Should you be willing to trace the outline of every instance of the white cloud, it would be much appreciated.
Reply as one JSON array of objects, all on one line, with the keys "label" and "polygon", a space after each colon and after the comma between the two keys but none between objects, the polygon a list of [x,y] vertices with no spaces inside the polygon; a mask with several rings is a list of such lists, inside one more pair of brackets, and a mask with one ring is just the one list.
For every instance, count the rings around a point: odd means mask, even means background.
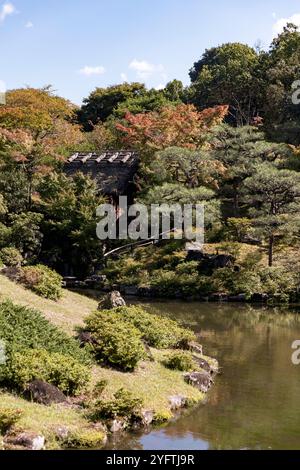
[{"label": "white cloud", "polygon": [[29,29],[33,27],[34,26],[32,22],[30,21],[29,21],[25,24],[25,28],[28,28]]},{"label": "white cloud", "polygon": [[4,3],[2,7],[1,6],[0,15],[0,22],[3,22],[7,16],[14,14],[16,11],[16,10],[15,6],[11,3]]},{"label": "white cloud", "polygon": [[148,62],[145,60],[141,60],[133,59],[129,65],[129,68],[136,71],[138,77],[142,79],[146,79],[150,77],[152,75],[158,72],[162,72],[164,71],[164,67],[162,65],[158,65],[152,64]]},{"label": "white cloud", "polygon": [[161,83],[159,84],[154,88],[157,90],[161,90],[165,88],[165,85]]},{"label": "white cloud", "polygon": [[275,12],[273,12],[272,15],[273,18],[277,18],[277,13]]},{"label": "white cloud", "polygon": [[125,82],[127,82],[128,79],[126,74],[122,72],[120,76],[121,76],[121,79]]},{"label": "white cloud", "polygon": [[104,74],[106,70],[105,69],[103,66],[86,66],[79,70],[80,75],[81,74],[87,76],[100,75]]},{"label": "white cloud", "polygon": [[300,27],[300,13],[296,13],[288,18],[279,18],[273,26],[273,32],[276,34],[280,34],[283,30],[287,23],[292,23],[299,27]]}]

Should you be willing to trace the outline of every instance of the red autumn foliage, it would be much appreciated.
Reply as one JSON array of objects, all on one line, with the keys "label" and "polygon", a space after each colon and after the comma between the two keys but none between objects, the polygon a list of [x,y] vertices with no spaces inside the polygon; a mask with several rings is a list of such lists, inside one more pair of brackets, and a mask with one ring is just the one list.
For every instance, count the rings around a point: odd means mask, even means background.
[{"label": "red autumn foliage", "polygon": [[194,149],[200,146],[203,142],[205,136],[210,129],[223,121],[228,111],[228,106],[218,106],[198,112],[193,105],[179,104],[181,105],[164,107],[159,111],[138,114],[126,113],[125,118],[122,123],[117,123],[116,128],[120,135],[120,139],[125,146],[134,147],[145,150],[151,150],[155,151],[164,149],[172,146],[176,146]]}]

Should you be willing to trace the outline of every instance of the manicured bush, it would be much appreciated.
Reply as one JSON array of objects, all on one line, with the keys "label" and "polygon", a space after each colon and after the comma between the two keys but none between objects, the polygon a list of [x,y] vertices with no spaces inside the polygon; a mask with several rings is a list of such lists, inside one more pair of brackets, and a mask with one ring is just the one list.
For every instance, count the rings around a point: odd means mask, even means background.
[{"label": "manicured bush", "polygon": [[141,339],[141,335],[138,329],[124,321],[121,316],[113,310],[104,310],[95,312],[86,319],[86,329],[91,332],[95,342],[94,349],[98,362],[103,362],[115,367],[130,371],[134,369],[138,363],[140,359],[145,358],[145,351]]},{"label": "manicured bush", "polygon": [[198,268],[199,264],[197,261],[192,261],[188,262],[185,262],[181,263],[176,266],[176,271],[179,275],[184,274],[192,274],[197,273]]},{"label": "manicured bush", "polygon": [[181,347],[185,347],[189,341],[195,340],[195,336],[193,332],[180,326],[177,322],[170,319],[146,312],[142,307],[136,306],[132,306],[128,307],[120,307],[115,309],[115,313],[124,321],[129,322],[141,332],[143,340],[150,346],[162,349]]},{"label": "manicured bush", "polygon": [[41,265],[37,265],[35,266],[30,266],[23,268],[21,276],[20,281],[25,287],[30,289],[37,294],[43,297],[53,300],[58,300],[62,295],[62,277],[57,273],[51,269],[45,266]]},{"label": "manicured bush", "polygon": [[76,395],[85,389],[90,379],[90,373],[89,369],[70,357],[57,353],[48,353],[47,351],[39,349],[29,349],[22,352],[12,353],[8,366],[7,378],[9,385],[21,390],[25,390],[28,384],[33,380],[38,379],[54,385],[60,389],[64,393],[68,395]]},{"label": "manicured bush", "polygon": [[115,393],[113,399],[109,401],[100,400],[95,403],[92,408],[90,416],[92,420],[97,421],[101,419],[108,419],[118,417],[126,417],[130,421],[140,416],[141,411],[143,403],[142,399],[133,395],[131,392],[122,388]]},{"label": "manicured bush", "polygon": [[5,342],[6,355],[9,357],[12,351],[17,352],[21,352],[25,349],[44,349],[49,352],[54,352],[69,356],[84,364],[90,363],[90,357],[86,351],[80,348],[79,342],[65,333],[42,316],[38,311],[14,304],[10,301],[6,301],[0,304],[0,339]]},{"label": "manicured bush", "polygon": [[16,248],[12,247],[5,247],[0,250],[0,260],[5,266],[10,267],[20,266],[23,260],[23,258],[21,254]]},{"label": "manicured bush", "polygon": [[[175,271],[171,271],[162,269],[153,271],[150,278],[150,284],[158,294],[159,296],[166,297],[175,297],[173,296],[179,294],[183,297],[189,297],[195,295],[199,293],[199,276],[192,265],[191,273],[185,272],[177,272],[178,266]],[[185,263],[184,262],[185,266],[183,270],[187,271],[187,265],[190,263]]]},{"label": "manicured bush", "polygon": [[63,448],[68,449],[98,449],[104,445],[106,440],[106,436],[105,432],[95,429],[83,429],[81,430],[77,430],[72,432],[65,438],[61,444]]},{"label": "manicured bush", "polygon": [[19,421],[22,416],[23,412],[22,410],[10,408],[4,408],[0,407],[0,434],[4,434],[13,426]]},{"label": "manicured bush", "polygon": [[171,420],[173,416],[170,410],[159,410],[154,414],[153,421],[154,424],[162,424],[167,422]]},{"label": "manicured bush", "polygon": [[298,276],[296,272],[290,272],[283,268],[277,267],[273,267],[271,268],[267,268],[261,269],[258,273],[260,277],[263,292],[267,293],[271,296],[275,296],[278,301],[282,297],[283,301],[288,301],[291,296],[296,292],[298,283]]},{"label": "manicured bush", "polygon": [[170,354],[164,359],[163,363],[167,368],[175,370],[184,371],[189,371],[195,368],[195,362],[194,362],[192,354],[188,352],[182,351],[177,351],[175,352]]},{"label": "manicured bush", "polygon": [[215,271],[215,273],[211,277],[215,292],[224,292],[231,295],[237,295],[243,293],[246,295],[246,298],[250,299],[253,294],[261,292],[261,282],[260,277],[257,273],[253,271],[249,271],[244,269],[239,272],[235,272],[230,268],[223,268]]}]

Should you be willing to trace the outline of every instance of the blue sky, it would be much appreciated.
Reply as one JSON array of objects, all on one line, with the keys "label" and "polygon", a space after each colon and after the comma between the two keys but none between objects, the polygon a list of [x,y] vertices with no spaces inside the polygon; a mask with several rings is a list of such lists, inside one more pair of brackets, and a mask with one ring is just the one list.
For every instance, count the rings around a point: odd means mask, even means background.
[{"label": "blue sky", "polygon": [[79,104],[96,86],[105,86],[125,81],[143,81],[150,87],[160,87],[173,78],[181,79],[185,84],[189,83],[188,72],[194,61],[199,59],[206,48],[231,41],[247,43],[252,46],[259,40],[266,49],[287,18],[291,18],[300,25],[300,0],[253,0],[246,2],[235,0],[50,0],[0,0],[0,87],[14,88],[28,85],[36,87],[52,84],[59,94]]}]

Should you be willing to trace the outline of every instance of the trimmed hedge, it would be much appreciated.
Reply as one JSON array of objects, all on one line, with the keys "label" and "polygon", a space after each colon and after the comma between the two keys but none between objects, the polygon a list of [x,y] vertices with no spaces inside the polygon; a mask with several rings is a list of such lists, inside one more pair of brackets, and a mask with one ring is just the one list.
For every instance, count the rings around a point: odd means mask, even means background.
[{"label": "trimmed hedge", "polygon": [[186,351],[177,351],[173,353],[172,353],[165,358],[163,362],[164,365],[168,368],[174,370],[185,371],[189,371],[196,367],[193,357],[191,353]]},{"label": "trimmed hedge", "polygon": [[99,400],[94,404],[90,413],[90,417],[93,421],[97,421],[103,419],[112,419],[116,417],[126,417],[130,422],[136,418],[140,417],[143,404],[143,400],[140,398],[133,395],[132,392],[122,388],[115,393],[113,400],[107,401]]},{"label": "trimmed hedge", "polygon": [[90,373],[89,369],[70,357],[57,353],[50,353],[44,350],[38,349],[33,349],[29,350],[25,350],[21,353],[13,353],[10,359],[7,370],[7,380],[10,386],[20,390],[24,391],[29,383],[34,380],[38,379],[56,386],[64,393],[68,395],[77,395],[86,388],[90,380]]},{"label": "trimmed hedge", "polygon": [[113,310],[104,310],[95,312],[86,319],[86,329],[91,332],[95,342],[94,349],[98,362],[103,362],[126,371],[130,371],[135,368],[140,359],[145,358],[145,352],[144,347],[141,341],[141,335],[138,329],[126,322],[123,322],[121,316]]},{"label": "trimmed hedge", "polygon": [[42,265],[37,265],[35,266],[30,266],[22,268],[21,275],[19,281],[21,283],[27,288],[31,290],[40,296],[52,300],[58,300],[62,295],[62,277],[57,273],[51,269],[46,266]]},{"label": "trimmed hedge", "polygon": [[88,364],[91,360],[89,354],[84,350],[80,348],[79,342],[62,331],[42,316],[38,311],[14,304],[10,301],[0,302],[0,340],[4,341],[7,356],[9,357],[12,351],[17,352],[21,352],[25,349],[44,349],[49,352],[59,353],[73,358],[84,364]]},{"label": "trimmed hedge", "polygon": [[177,322],[167,318],[148,313],[143,308],[136,306],[129,307],[126,306],[113,309],[97,311],[91,314],[85,321],[86,327],[85,329],[91,333],[94,341],[94,350],[98,361],[122,368],[124,370],[133,370],[137,364],[139,360],[146,357],[143,341],[149,345],[160,349],[177,348],[185,348],[189,342],[195,340],[195,336],[193,332],[180,326]]},{"label": "trimmed hedge", "polygon": [[165,317],[161,317],[157,315],[146,312],[142,307],[136,306],[132,306],[128,307],[120,307],[114,310],[123,321],[130,323],[140,331],[142,338],[148,345],[159,349],[178,348],[183,348],[187,346],[188,342],[195,340],[195,334],[190,330],[182,327],[175,321]]},{"label": "trimmed hedge", "polygon": [[12,267],[20,266],[23,260],[23,257],[21,253],[16,248],[12,247],[5,247],[0,250],[0,260],[5,266]]},{"label": "trimmed hedge", "polygon": [[23,411],[19,409],[9,408],[4,408],[0,407],[0,434],[4,434],[19,421],[23,414]]}]

